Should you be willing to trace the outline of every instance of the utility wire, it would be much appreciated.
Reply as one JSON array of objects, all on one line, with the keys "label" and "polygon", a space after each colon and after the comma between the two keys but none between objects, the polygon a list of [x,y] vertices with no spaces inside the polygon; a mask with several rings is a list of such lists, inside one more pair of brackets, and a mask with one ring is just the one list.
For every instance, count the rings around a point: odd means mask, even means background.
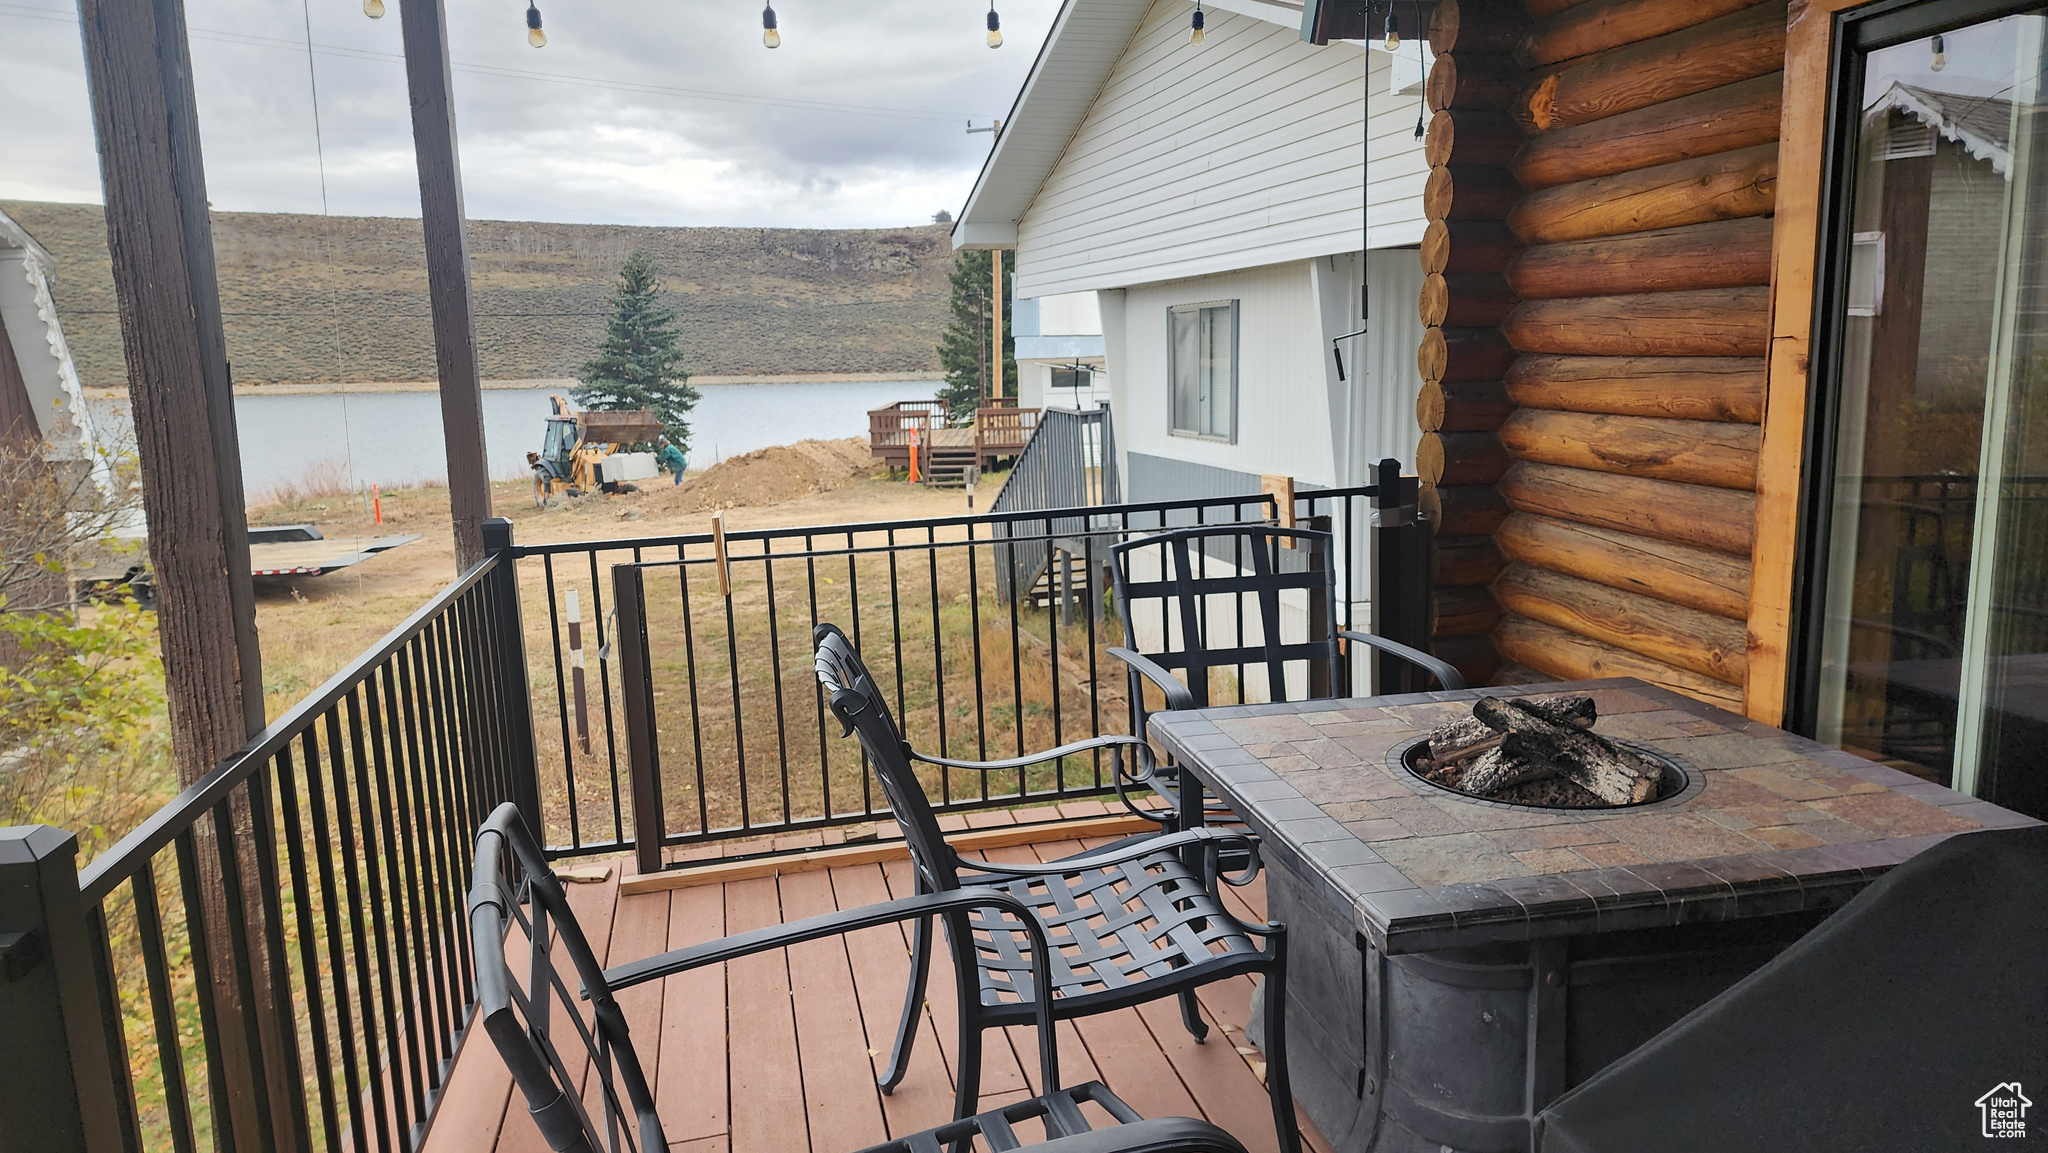
[{"label": "utility wire", "polygon": [[[455,62],[451,66],[454,70],[473,74],[615,91],[771,107],[953,123],[961,117],[957,111],[938,111],[770,96],[652,84],[606,78],[542,72],[498,66]],[[189,37],[215,42],[298,52],[308,50],[309,41],[297,41],[237,32],[188,26]],[[403,54],[328,44],[311,44],[311,50],[322,55],[377,61],[404,62]],[[59,10],[0,1],[0,14],[76,25],[76,16]]]}]

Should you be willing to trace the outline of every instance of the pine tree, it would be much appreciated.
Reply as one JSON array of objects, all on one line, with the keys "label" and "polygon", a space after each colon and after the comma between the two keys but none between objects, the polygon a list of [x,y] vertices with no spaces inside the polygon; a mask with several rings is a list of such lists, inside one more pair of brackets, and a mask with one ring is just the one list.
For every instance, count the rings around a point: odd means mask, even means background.
[{"label": "pine tree", "polygon": [[620,267],[620,278],[611,299],[612,312],[596,356],[581,365],[572,395],[577,405],[596,410],[649,409],[661,420],[670,439],[687,452],[691,428],[686,417],[701,395],[687,383],[690,375],[684,368],[676,312],[669,304],[654,259],[637,247]]},{"label": "pine tree", "polygon": [[[946,376],[937,398],[947,404],[949,414],[956,420],[971,418],[982,397],[988,354],[991,320],[989,316],[992,257],[988,251],[960,251],[949,277],[951,292],[949,321],[937,348]],[[1015,398],[1017,375],[1011,327],[1013,297],[1007,282],[1004,287],[1003,395]]]}]

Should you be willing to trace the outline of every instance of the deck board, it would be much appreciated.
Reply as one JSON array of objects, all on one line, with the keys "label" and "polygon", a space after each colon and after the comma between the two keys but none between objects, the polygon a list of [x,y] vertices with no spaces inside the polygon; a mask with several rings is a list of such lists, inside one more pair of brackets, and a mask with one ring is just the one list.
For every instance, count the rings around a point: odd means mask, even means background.
[{"label": "deck board", "polygon": [[[940,941],[909,1074],[893,1095],[880,1095],[873,1078],[887,1058],[908,975],[908,926],[884,926],[666,979],[620,998],[656,1091],[672,1153],[841,1153],[943,1122],[952,1112],[956,1017],[950,958]],[[1060,1023],[1061,1071],[1070,1083],[1098,1076],[1147,1116],[1179,1114],[1205,1117],[1237,1135],[1252,1153],[1276,1150],[1265,1090],[1241,1046],[1253,983],[1243,976],[1203,988],[1199,1000],[1212,1029],[1205,1045],[1187,1035],[1173,1000]],[[860,865],[621,898],[616,890],[622,859],[607,884],[569,886],[570,897],[594,947],[609,965],[745,929],[908,895],[915,889],[908,861]],[[432,1153],[522,1153],[543,1148],[525,1106],[487,1040],[480,1033],[463,1047],[427,1142]],[[986,1037],[981,1100],[984,1109],[1026,1096],[1037,1079],[1036,1037],[1023,1028]],[[1048,860],[1100,842],[1064,842],[991,851],[993,860]],[[1234,913],[1263,917],[1263,885],[1225,892]],[[1006,816],[948,817],[951,830],[1003,824]],[[1327,1153],[1327,1144],[1303,1125],[1311,1151]],[[1105,807],[1091,801],[1067,815],[1099,815]]]}]

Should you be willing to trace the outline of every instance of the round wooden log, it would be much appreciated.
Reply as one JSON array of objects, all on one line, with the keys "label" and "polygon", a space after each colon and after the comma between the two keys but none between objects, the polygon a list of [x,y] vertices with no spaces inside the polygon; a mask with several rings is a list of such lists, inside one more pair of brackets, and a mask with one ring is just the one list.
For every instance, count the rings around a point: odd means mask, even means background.
[{"label": "round wooden log", "polygon": [[1759,0],[1590,0],[1535,24],[1518,42],[1513,55],[1526,67],[1548,65],[1674,33],[1751,6]]},{"label": "round wooden log", "polygon": [[1531,18],[1539,20],[1547,18],[1586,1],[1584,0],[1525,0],[1523,7]]},{"label": "round wooden log", "polygon": [[1782,113],[1783,72],[1773,73],[1657,104],[1581,126],[1557,128],[1528,138],[1510,165],[1520,183],[1534,189],[1601,177],[1777,141]]},{"label": "round wooden log", "polygon": [[1632,295],[1528,301],[1517,304],[1500,328],[1522,352],[1609,356],[1764,356],[1770,337],[1769,290],[1766,286]]},{"label": "round wooden log", "polygon": [[1516,664],[1540,671],[1543,680],[1581,680],[1631,676],[1732,711],[1742,711],[1742,691],[1716,679],[1509,612],[1491,636],[1499,655]]},{"label": "round wooden log", "polygon": [[1499,220],[1506,217],[1522,194],[1520,186],[1506,168],[1480,166],[1434,167],[1426,179],[1423,200],[1424,216],[1430,220]]},{"label": "round wooden log", "polygon": [[1418,426],[1425,432],[1479,432],[1497,430],[1515,409],[1502,382],[1439,382],[1426,382],[1419,391],[1416,408]]},{"label": "round wooden log", "polygon": [[1472,273],[1501,272],[1521,246],[1506,225],[1495,221],[1461,221],[1454,224],[1440,219],[1428,223],[1420,248],[1420,260],[1425,273]]},{"label": "round wooden log", "polygon": [[1492,485],[1441,487],[1426,484],[1421,486],[1424,509],[1439,536],[1482,536],[1492,534],[1508,516],[1510,507],[1500,490]]},{"label": "round wooden log", "polygon": [[1425,326],[1471,327],[1498,325],[1505,319],[1516,300],[1503,277],[1498,274],[1427,274],[1418,299],[1418,313]]},{"label": "round wooden log", "polygon": [[1762,419],[1767,382],[1767,362],[1762,358],[1666,357],[1585,357],[1524,355],[1510,368],[1504,386],[1511,403],[1530,408],[1685,419],[1759,423]]},{"label": "round wooden log", "polygon": [[1418,369],[1423,381],[1481,381],[1501,379],[1515,358],[1516,350],[1498,327],[1427,328],[1418,349]]},{"label": "round wooden log", "polygon": [[1527,72],[1506,55],[1460,53],[1455,55],[1438,55],[1432,65],[1425,88],[1429,110],[1458,109],[1498,110],[1513,105],[1529,79]]},{"label": "round wooden log", "polygon": [[1758,425],[1526,409],[1520,409],[1499,429],[1498,438],[1518,459],[1627,475],[1754,491],[1761,431]]},{"label": "round wooden log", "polygon": [[1437,638],[1432,640],[1430,647],[1432,654],[1452,665],[1470,685],[1489,684],[1502,666],[1501,658],[1489,636],[1485,634],[1472,635]]},{"label": "round wooden log", "polygon": [[1432,557],[1432,585],[1439,588],[1448,587],[1483,586],[1491,583],[1505,566],[1505,558],[1490,536],[1456,537],[1440,536],[1435,541]]},{"label": "round wooden log", "polygon": [[1611,236],[1768,214],[1774,211],[1778,163],[1777,144],[1768,144],[1535,191],[1524,196],[1506,217],[1509,227],[1523,244],[1535,245]]},{"label": "round wooden log", "polygon": [[1419,437],[1416,452],[1417,475],[1432,486],[1486,485],[1497,481],[1514,462],[1500,438],[1491,432],[1448,433],[1428,432]]},{"label": "round wooden log", "polygon": [[1751,571],[1748,559],[1618,531],[1522,513],[1512,514],[1491,539],[1506,558],[1739,621],[1747,619]]},{"label": "round wooden log", "polygon": [[1788,8],[1783,0],[1771,0],[1710,21],[1606,53],[1537,80],[1516,97],[1512,112],[1531,132],[1584,124],[1783,69]]},{"label": "round wooden log", "polygon": [[1745,682],[1747,658],[1745,623],[1523,564],[1511,564],[1492,587],[1501,605],[1517,614],[1740,687]]},{"label": "round wooden log", "polygon": [[1674,291],[1767,285],[1771,277],[1773,220],[1766,217],[1749,217],[1615,236],[1540,245],[1524,249],[1509,265],[1505,276],[1515,295],[1527,299]]},{"label": "round wooden log", "polygon": [[1497,625],[1503,614],[1499,603],[1491,591],[1483,586],[1436,588],[1432,594],[1433,636],[1460,636],[1488,633]]},{"label": "round wooden log", "polygon": [[1504,114],[1496,112],[1445,109],[1437,111],[1430,119],[1424,146],[1425,161],[1432,167],[1451,165],[1478,165],[1505,167],[1519,155],[1526,138],[1520,127]]},{"label": "round wooden log", "polygon": [[1508,54],[1521,42],[1532,22],[1523,6],[1510,0],[1437,0],[1429,19],[1428,38],[1432,53],[1438,56],[1456,52],[1475,54]]},{"label": "round wooden log", "polygon": [[1749,492],[1521,461],[1511,468],[1497,487],[1512,509],[1748,557],[1753,543],[1756,498]]}]

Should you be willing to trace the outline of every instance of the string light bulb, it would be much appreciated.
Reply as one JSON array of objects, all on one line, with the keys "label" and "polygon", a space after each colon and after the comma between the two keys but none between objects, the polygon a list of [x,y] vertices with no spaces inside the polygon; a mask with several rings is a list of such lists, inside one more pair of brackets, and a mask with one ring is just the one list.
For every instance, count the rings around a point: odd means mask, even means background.
[{"label": "string light bulb", "polygon": [[386,9],[384,0],[364,0],[363,7],[364,14],[371,19],[380,19],[385,15]]},{"label": "string light bulb", "polygon": [[1191,45],[1200,45],[1204,42],[1205,34],[1204,28],[1205,20],[1204,13],[1198,0],[1197,5],[1192,15],[1191,24],[1191,29],[1188,42]]},{"label": "string light bulb", "polygon": [[536,49],[545,47],[547,39],[542,27],[542,20],[537,8],[530,2],[526,14],[526,24],[529,31],[527,38],[530,45]]},{"label": "string light bulb", "polygon": [[1385,50],[1390,53],[1398,51],[1401,41],[1398,29],[1397,17],[1390,2],[1388,9],[1386,23],[1387,32],[1384,43]]},{"label": "string light bulb", "polygon": [[1933,72],[1940,72],[1945,68],[1946,64],[1945,42],[1943,36],[1938,34],[1932,37],[1932,56],[1930,67]]},{"label": "string light bulb", "polygon": [[991,49],[996,49],[1001,47],[1003,43],[1003,37],[1000,30],[1000,21],[992,0],[986,21],[987,33],[986,40],[987,46]]},{"label": "string light bulb", "polygon": [[764,46],[770,49],[779,48],[781,41],[776,16],[771,3],[764,8],[762,16],[763,36]]}]

